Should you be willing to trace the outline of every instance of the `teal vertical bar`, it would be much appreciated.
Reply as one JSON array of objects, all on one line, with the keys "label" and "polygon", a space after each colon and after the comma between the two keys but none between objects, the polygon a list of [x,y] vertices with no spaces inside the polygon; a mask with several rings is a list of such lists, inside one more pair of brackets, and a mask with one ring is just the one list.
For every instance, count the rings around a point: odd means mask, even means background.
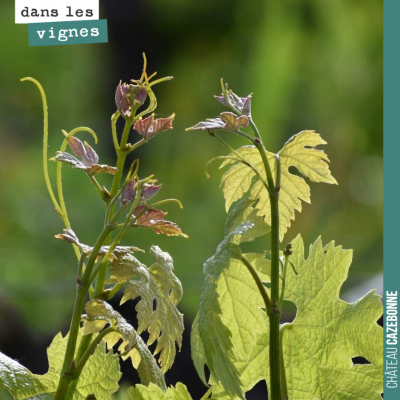
[{"label": "teal vertical bar", "polygon": [[[400,289],[400,165],[400,33],[400,0],[384,0],[384,294],[383,298],[384,308],[384,400],[400,400],[400,384],[398,380],[399,344],[396,342],[400,339],[394,332],[398,327],[397,301]],[[389,298],[393,301],[389,307]]]}]

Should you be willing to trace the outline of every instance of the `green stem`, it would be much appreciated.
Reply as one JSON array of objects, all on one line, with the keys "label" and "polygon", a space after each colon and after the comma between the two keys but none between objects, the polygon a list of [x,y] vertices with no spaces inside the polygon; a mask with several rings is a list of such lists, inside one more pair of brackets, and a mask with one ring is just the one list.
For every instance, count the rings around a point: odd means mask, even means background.
[{"label": "green stem", "polygon": [[[125,163],[128,152],[126,151],[126,147],[131,126],[133,122],[126,120],[120,144],[119,148],[117,151],[117,171],[114,177],[110,193],[110,198],[113,199],[118,192],[121,181]],[[107,272],[107,263],[104,264],[99,271],[97,277],[96,284],[94,293],[94,297],[101,295],[103,293]],[[109,214],[109,218],[112,218],[113,214],[114,214],[115,204],[111,208]],[[108,244],[110,241],[110,237],[107,240]]]},{"label": "green stem", "polygon": [[87,291],[84,290],[82,286],[78,286],[74,309],[69,334],[66,352],[64,358],[64,360],[60,380],[55,395],[54,400],[64,400],[68,392],[69,387],[72,380],[72,376],[70,370],[73,361],[78,335],[82,312],[85,302],[86,295]]},{"label": "green stem", "polygon": [[110,199],[106,194],[106,192],[102,189],[100,185],[94,176],[87,174],[90,180],[93,184],[101,197],[106,204],[110,201]]},{"label": "green stem", "polygon": [[288,400],[288,394],[287,383],[286,374],[284,366],[283,347],[283,336],[285,324],[280,327],[280,357],[281,365],[280,363],[281,379],[281,391],[283,400]]},{"label": "green stem", "polygon": [[[266,182],[261,173],[247,160],[240,154],[230,146],[225,141],[215,134],[212,135],[233,154],[237,156],[239,159],[238,161],[242,162],[244,164],[253,170],[253,171],[259,178],[264,185],[268,192],[271,193],[270,184]],[[256,143],[253,139],[252,143],[253,143],[257,146],[258,141]],[[268,163],[268,158],[267,161]]]},{"label": "green stem", "polygon": [[[251,118],[249,118],[250,125],[256,137],[255,145],[259,152],[263,162],[267,178],[268,185],[270,189],[269,195],[270,199],[271,215],[271,296],[272,302],[277,309],[270,318],[270,344],[269,351],[270,373],[270,400],[282,400],[281,394],[280,351],[279,328],[280,330],[280,311],[278,305],[280,294],[280,271],[279,248],[280,243],[279,232],[279,187],[275,185],[267,153],[258,129]],[[280,183],[280,177],[279,173],[280,169],[278,164],[276,181]]]},{"label": "green stem", "polygon": [[265,287],[256,271],[252,265],[247,259],[243,254],[240,259],[247,268],[251,274],[254,280],[263,299],[267,313],[267,314],[270,318],[274,315],[273,307],[272,303],[269,297]]},{"label": "green stem", "polygon": [[100,332],[90,344],[82,356],[79,360],[75,368],[72,373],[73,380],[79,378],[83,368],[85,365],[91,354],[95,351],[96,347],[106,335],[116,330],[112,327],[110,327]]},{"label": "green stem", "polygon": [[[271,400],[282,400],[280,387],[281,383],[280,370],[280,342],[279,338],[280,320],[280,310],[278,309],[270,319],[270,345],[269,349],[270,363],[271,398]],[[272,302],[278,304],[280,292],[279,287],[280,280],[279,275],[279,216],[278,193],[276,195],[270,196],[271,212],[271,294]]]},{"label": "green stem", "polygon": [[209,397],[212,393],[212,387],[210,387],[207,391],[202,397],[200,400],[205,400],[209,398]]},{"label": "green stem", "polygon": [[81,317],[83,310],[87,293],[91,284],[90,279],[92,270],[101,247],[108,236],[114,228],[108,225],[105,228],[99,237],[90,255],[84,275],[80,284],[77,285],[77,290],[74,308],[70,328],[67,345],[62,368],[60,380],[57,389],[54,400],[64,400],[69,388],[70,384],[73,379],[71,373],[71,366],[74,358],[80,325]]},{"label": "green stem", "polygon": [[286,279],[288,263],[288,258],[286,255],[285,260],[283,267],[282,286],[279,302],[279,309],[282,309],[286,285]]},{"label": "green stem", "polygon": [[108,291],[107,290],[106,297],[105,301],[111,300],[115,295],[126,283],[125,281],[124,283],[120,283],[116,284]]},{"label": "green stem", "polygon": [[120,151],[119,150],[119,147],[117,135],[116,123],[120,115],[119,111],[116,111],[113,115],[111,119],[111,124],[113,141],[116,152]]}]

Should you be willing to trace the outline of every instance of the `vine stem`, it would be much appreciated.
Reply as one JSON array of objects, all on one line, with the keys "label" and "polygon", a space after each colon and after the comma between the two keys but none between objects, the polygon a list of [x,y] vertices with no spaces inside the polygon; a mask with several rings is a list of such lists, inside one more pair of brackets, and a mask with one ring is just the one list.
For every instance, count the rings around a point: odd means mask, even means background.
[{"label": "vine stem", "polygon": [[212,393],[212,387],[210,387],[207,391],[202,397],[200,400],[205,400],[209,398],[209,397]]},{"label": "vine stem", "polygon": [[270,379],[270,400],[282,400],[281,389],[281,364],[280,360],[281,356],[280,329],[280,320],[281,314],[278,305],[280,294],[280,271],[279,248],[280,244],[279,231],[279,194],[280,172],[279,157],[276,158],[277,164],[277,169],[276,183],[275,185],[267,153],[260,134],[256,125],[250,116],[249,121],[250,125],[256,137],[254,143],[259,152],[263,162],[267,178],[268,185],[270,189],[269,194],[271,213],[271,297],[273,305],[276,310],[269,315],[270,327],[269,355]]},{"label": "vine stem", "polygon": [[285,325],[281,325],[280,328],[280,347],[281,369],[280,367],[281,375],[281,391],[283,400],[288,400],[288,392],[287,385],[286,374],[284,366],[283,349],[283,335],[285,327]]},{"label": "vine stem", "polygon": [[106,335],[112,332],[113,332],[117,331],[112,327],[108,327],[108,328],[100,332],[96,337],[90,344],[76,365],[75,369],[72,372],[72,376],[75,380],[79,377],[82,370],[90,356],[95,350],[97,346]]},{"label": "vine stem", "polygon": [[[120,144],[117,150],[117,166],[116,164],[117,171],[114,177],[110,193],[110,198],[113,199],[118,192],[121,181],[126,158],[128,154],[126,150],[127,143],[130,130],[132,124],[132,120],[126,120]],[[94,293],[94,297],[99,296],[103,293],[107,272],[107,263],[104,263],[101,267],[97,276],[96,284]],[[111,207],[109,214],[109,218],[113,218],[112,217],[114,213],[115,205],[114,203]],[[110,242],[110,238],[107,238],[107,242]],[[114,125],[116,121],[113,120]]]},{"label": "vine stem", "polygon": [[241,260],[243,263],[247,268],[251,274],[256,284],[263,299],[265,307],[266,307],[268,317],[274,313],[272,303],[269,297],[265,287],[262,282],[257,272],[252,265],[244,255],[241,255]]},{"label": "vine stem", "polygon": [[77,285],[76,296],[73,314],[72,316],[68,340],[59,382],[54,398],[54,400],[64,400],[68,392],[72,380],[74,379],[71,372],[73,364],[80,325],[81,317],[88,291],[91,283],[90,280],[92,270],[101,247],[113,229],[114,227],[107,225],[102,232],[97,241],[90,255],[81,283]]}]

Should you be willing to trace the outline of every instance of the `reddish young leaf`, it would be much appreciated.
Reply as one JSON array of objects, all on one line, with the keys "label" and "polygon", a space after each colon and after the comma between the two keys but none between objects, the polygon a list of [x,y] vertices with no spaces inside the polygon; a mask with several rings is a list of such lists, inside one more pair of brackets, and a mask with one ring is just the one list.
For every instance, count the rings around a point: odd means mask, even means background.
[{"label": "reddish young leaf", "polygon": [[136,208],[134,212],[134,217],[140,216],[136,222],[135,226],[148,228],[152,229],[155,233],[159,234],[163,234],[167,236],[181,236],[187,238],[188,236],[182,232],[178,225],[170,221],[167,221],[163,219],[168,213],[161,210],[151,209],[146,210],[141,216],[140,214],[146,209],[146,205],[141,205]]},{"label": "reddish young leaf", "polygon": [[178,225],[177,224],[170,221],[162,220],[156,221],[155,222],[148,226],[157,234],[162,234],[168,236],[181,236],[185,238],[188,238],[188,236],[182,232]]},{"label": "reddish young leaf", "polygon": [[176,114],[172,114],[169,118],[162,118],[154,119],[154,113],[152,115],[144,119],[141,118],[137,120],[133,128],[146,139],[150,139],[152,137],[156,134],[167,130],[172,129],[172,122]]},{"label": "reddish young leaf", "polygon": [[[167,214],[168,213],[161,210],[153,209],[149,209],[143,213],[138,219],[136,223],[139,226],[150,226],[154,224],[156,222],[162,220]],[[143,210],[145,206],[139,206],[140,210],[137,211],[136,215],[139,215]]]}]

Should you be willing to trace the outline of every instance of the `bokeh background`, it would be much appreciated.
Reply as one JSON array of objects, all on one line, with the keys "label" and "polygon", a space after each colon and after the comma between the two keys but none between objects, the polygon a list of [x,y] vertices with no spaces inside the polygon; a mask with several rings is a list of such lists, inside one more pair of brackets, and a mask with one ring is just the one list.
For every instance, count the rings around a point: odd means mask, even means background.
[{"label": "bokeh background", "polygon": [[[254,1],[224,0],[215,1],[153,0],[144,1],[121,0],[117,2],[101,1],[101,18],[108,18],[109,44],[99,44],[29,48],[27,25],[14,25],[14,2],[3,2],[0,23],[0,349],[38,374],[47,371],[46,348],[57,331],[67,332],[74,296],[76,262],[71,247],[53,237],[63,229],[46,192],[41,166],[42,112],[39,94],[32,84],[18,82],[23,76],[32,76],[41,82],[47,93],[50,116],[50,156],[58,149],[62,140],[61,129],[69,130],[80,125],[92,127],[101,139],[96,148],[103,162],[113,165],[114,155],[110,130],[110,116],[115,111],[114,90],[120,79],[126,81],[140,76],[143,50],[148,55],[149,72],[158,71],[160,76],[173,75],[174,81],[156,86],[160,117],[176,112],[175,127],[139,149],[134,156],[141,159],[142,175],[154,173],[163,186],[160,197],[178,197],[185,206],[183,210],[170,206],[169,218],[180,225],[191,239],[161,237],[149,232],[133,232],[126,242],[147,249],[154,242],[174,257],[176,273],[183,283],[184,295],[180,308],[185,314],[187,327],[182,351],[167,378],[170,384],[180,380],[187,384],[194,399],[200,398],[205,391],[191,365],[189,335],[191,322],[195,316],[202,284],[202,263],[212,255],[221,238],[226,215],[219,185],[221,172],[213,168],[210,181],[205,178],[204,165],[212,157],[225,154],[225,149],[205,133],[187,133],[185,128],[207,117],[214,117],[223,109],[212,97],[220,92],[219,80],[222,76],[237,93],[244,96],[253,91],[253,115],[270,150],[276,152],[291,135],[305,129],[316,129],[329,144],[325,148],[331,159],[331,169],[340,186],[312,184],[312,207],[306,204],[289,231],[286,242],[301,232],[307,244],[321,235],[325,243],[331,241],[355,250],[349,278],[342,291],[343,298],[352,302],[372,287],[382,290],[382,0],[337,0],[328,2],[315,0]],[[65,195],[73,228],[84,242],[92,245],[102,227],[103,205],[83,173],[64,167]],[[137,382],[137,375],[126,362],[126,384]],[[249,398],[264,398],[265,385],[258,385]],[[267,239],[260,239],[251,248],[260,251],[267,249]],[[124,315],[134,322],[133,304],[123,307]],[[234,146],[243,145],[241,139],[230,135],[225,137]],[[101,183],[109,186],[110,178],[101,176]],[[139,139],[132,132],[131,141]],[[151,262],[147,255],[141,260]],[[56,165],[50,165],[53,174]]]}]

